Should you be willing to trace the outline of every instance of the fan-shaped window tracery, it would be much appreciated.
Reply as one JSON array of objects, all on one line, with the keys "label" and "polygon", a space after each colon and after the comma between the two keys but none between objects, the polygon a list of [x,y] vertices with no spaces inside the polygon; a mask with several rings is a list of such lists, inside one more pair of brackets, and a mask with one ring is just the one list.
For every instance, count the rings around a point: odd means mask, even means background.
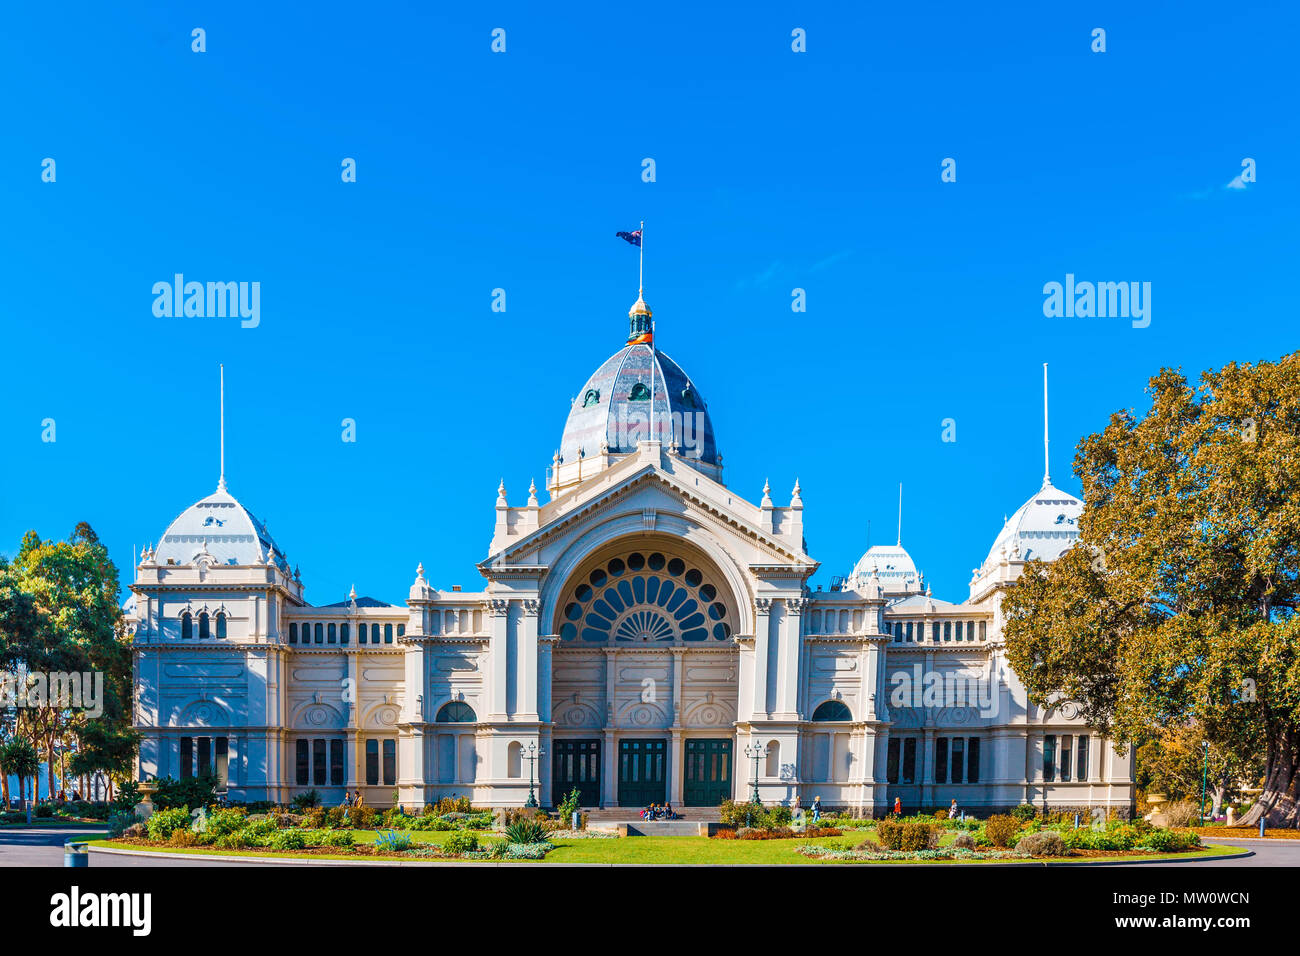
[{"label": "fan-shaped window tracery", "polygon": [[727,606],[718,599],[718,588],[707,581],[701,570],[676,557],[669,558],[659,552],[636,552],[611,559],[593,570],[583,579],[572,585],[561,612],[560,639],[601,644],[612,639],[618,642],[725,641],[733,635]]}]

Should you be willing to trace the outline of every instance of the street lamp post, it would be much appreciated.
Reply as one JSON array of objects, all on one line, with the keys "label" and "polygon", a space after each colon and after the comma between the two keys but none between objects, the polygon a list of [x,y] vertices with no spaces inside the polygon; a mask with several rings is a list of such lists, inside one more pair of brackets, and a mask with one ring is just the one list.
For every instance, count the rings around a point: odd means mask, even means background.
[{"label": "street lamp post", "polygon": [[535,743],[530,742],[524,752],[524,759],[528,760],[530,767],[530,776],[529,793],[525,806],[529,808],[538,808],[538,803],[535,795],[534,786],[534,781],[535,777],[534,770],[535,763],[538,758],[544,756],[544,750],[538,749]]},{"label": "street lamp post", "polygon": [[753,762],[753,769],[751,777],[751,802],[755,804],[760,803],[758,784],[758,765],[759,759],[767,755],[765,746],[758,744],[748,744],[744,752]]}]

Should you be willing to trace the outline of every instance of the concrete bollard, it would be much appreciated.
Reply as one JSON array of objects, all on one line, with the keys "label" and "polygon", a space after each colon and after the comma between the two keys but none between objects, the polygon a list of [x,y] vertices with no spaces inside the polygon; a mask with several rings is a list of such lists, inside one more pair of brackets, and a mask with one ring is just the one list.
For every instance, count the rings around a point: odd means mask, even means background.
[{"label": "concrete bollard", "polygon": [[64,847],[64,868],[88,868],[88,844],[83,842],[66,841]]},{"label": "concrete bollard", "polygon": [[1265,819],[1262,815],[1259,821],[1259,828],[1258,830],[1260,839],[1265,837]]}]

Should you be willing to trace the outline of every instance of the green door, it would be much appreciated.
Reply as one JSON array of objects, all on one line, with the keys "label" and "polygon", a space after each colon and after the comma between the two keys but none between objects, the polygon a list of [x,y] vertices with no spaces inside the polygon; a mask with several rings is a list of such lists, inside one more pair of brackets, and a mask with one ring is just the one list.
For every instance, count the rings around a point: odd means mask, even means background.
[{"label": "green door", "polygon": [[632,739],[619,741],[619,778],[618,801],[621,807],[645,807],[652,803],[661,804],[666,802],[666,783],[667,741],[663,739]]},{"label": "green door", "polygon": [[597,739],[553,741],[553,802],[557,804],[563,801],[575,787],[580,792],[580,805],[586,807],[598,806],[600,802],[600,765],[601,741]]},{"label": "green door", "polygon": [[684,803],[688,806],[717,806],[732,795],[732,753],[733,741],[729,739],[686,739],[685,747]]}]

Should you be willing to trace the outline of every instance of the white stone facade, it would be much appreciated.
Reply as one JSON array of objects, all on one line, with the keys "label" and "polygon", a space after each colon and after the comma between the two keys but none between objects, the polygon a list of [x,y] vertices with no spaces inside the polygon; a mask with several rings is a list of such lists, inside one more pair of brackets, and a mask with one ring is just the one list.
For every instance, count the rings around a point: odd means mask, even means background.
[{"label": "white stone facade", "polygon": [[356,599],[323,608],[305,604],[301,582],[260,523],[223,488],[189,508],[140,559],[131,587],[141,776],[175,776],[212,768],[232,800],[284,800],[315,788],[328,806],[359,789],[369,804],[418,806],[443,796],[468,795],[478,806],[524,805],[530,791],[529,747],[536,751],[537,796],[547,806],[578,785],[588,806],[709,804],[750,794],[754,766],[762,800],[883,812],[898,798],[906,811],[950,804],[980,812],[1017,805],[1131,808],[1133,763],[1083,725],[1070,702],[1047,712],[1030,704],[1002,649],[1000,594],[1031,556],[1055,557],[1073,541],[1080,503],[1049,483],[1009,520],[960,605],[932,598],[902,545],[873,549],[830,591],[808,589],[818,563],[806,551],[800,490],[776,507],[767,488],[756,505],[725,486],[704,399],[676,365],[638,341],[605,363],[580,395],[546,484],[551,500],[511,507],[501,487],[481,593],[435,589],[419,568],[405,608]]}]

